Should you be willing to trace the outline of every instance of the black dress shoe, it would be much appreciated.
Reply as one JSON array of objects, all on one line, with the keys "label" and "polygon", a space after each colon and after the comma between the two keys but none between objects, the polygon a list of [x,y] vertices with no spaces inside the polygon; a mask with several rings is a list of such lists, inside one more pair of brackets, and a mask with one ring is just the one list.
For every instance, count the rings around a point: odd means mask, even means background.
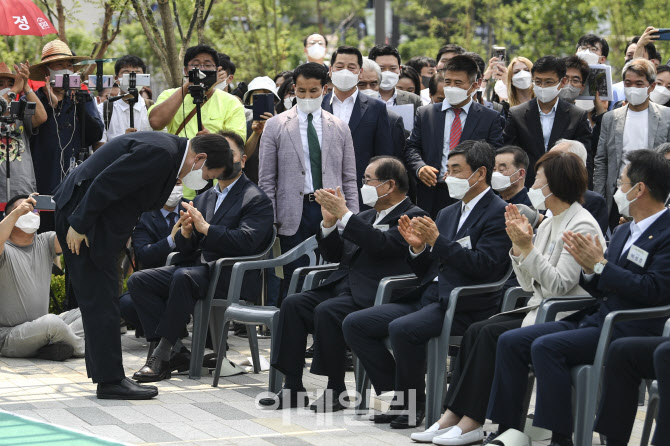
[{"label": "black dress shoe", "polygon": [[[263,398],[258,402],[262,406],[268,407],[275,406],[274,409],[277,410],[288,408],[299,408],[306,407],[309,403],[309,399],[306,394],[306,390],[303,388],[297,391],[292,389],[282,388],[280,392],[273,397]],[[288,399],[288,405],[286,400],[286,399]]]},{"label": "black dress shoe", "polygon": [[63,342],[56,342],[58,343],[49,344],[44,346],[39,349],[36,358],[41,359],[55,361],[63,361],[73,356],[74,350],[73,346],[67,343]]},{"label": "black dress shoe", "polygon": [[318,413],[335,412],[348,408],[348,405],[345,405],[340,402],[339,393],[331,389],[326,389],[323,393],[315,402],[310,405],[310,410],[314,411]]},{"label": "black dress shoe", "polygon": [[158,389],[154,386],[147,386],[138,384],[127,378],[124,379],[116,383],[99,383],[97,387],[97,399],[104,399],[129,400],[140,400],[151,399],[158,395]]},{"label": "black dress shoe", "polygon": [[422,407],[417,407],[414,414],[409,414],[406,408],[401,415],[399,415],[392,421],[390,423],[391,428],[400,429],[414,428],[422,424],[423,420],[425,416],[425,409]]},{"label": "black dress shoe", "polygon": [[171,376],[170,362],[162,360],[157,357],[152,355],[141,369],[133,375],[133,378],[139,382],[155,382],[170,378]]},{"label": "black dress shoe", "polygon": [[172,354],[169,363],[169,367],[171,372],[184,372],[189,370],[190,364],[190,360],[191,356],[190,352],[186,347],[182,347],[180,351]]}]

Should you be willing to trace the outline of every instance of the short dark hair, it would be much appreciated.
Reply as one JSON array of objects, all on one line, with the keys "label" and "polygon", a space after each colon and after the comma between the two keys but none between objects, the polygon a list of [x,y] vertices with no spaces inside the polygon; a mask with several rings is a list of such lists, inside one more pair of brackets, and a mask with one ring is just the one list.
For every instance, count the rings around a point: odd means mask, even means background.
[{"label": "short dark hair", "polygon": [[414,84],[415,90],[414,94],[419,94],[421,90],[421,81],[419,73],[411,67],[407,66],[403,66],[400,71],[399,79],[406,78],[410,80]]},{"label": "short dark hair", "polygon": [[[644,46],[649,56],[649,60],[656,58],[657,52],[655,45],[651,42]],[[627,45],[624,53],[628,51],[629,46],[633,44],[637,44],[640,38],[640,36],[636,36],[631,39],[631,40]]]},{"label": "short dark hair", "polygon": [[527,170],[530,162],[528,155],[524,150],[517,146],[513,145],[506,145],[496,150],[496,155],[505,154],[512,154],[514,157],[514,164],[516,168],[522,168]]},{"label": "short dark hair", "polygon": [[632,184],[643,182],[647,187],[652,198],[657,202],[664,203],[670,193],[670,163],[665,159],[663,155],[653,150],[644,149],[628,152],[624,158],[629,162],[627,169],[627,175]]},{"label": "short dark hair", "polygon": [[471,57],[464,55],[458,55],[448,60],[444,66],[444,72],[450,71],[451,72],[465,72],[470,82],[472,83],[476,82],[478,77],[479,69],[475,61]]},{"label": "short dark hair", "polygon": [[304,47],[307,47],[307,40],[309,36],[314,35],[319,35],[322,37],[323,37],[326,48],[328,45],[327,37],[324,35],[323,35],[316,33],[312,33],[304,38],[303,43]]},{"label": "short dark hair", "polygon": [[362,67],[363,61],[363,57],[361,53],[357,48],[350,46],[340,46],[332,53],[331,62],[331,66],[335,64],[336,60],[338,54],[352,54],[357,56],[358,62],[359,67]]},{"label": "short dark hair", "polygon": [[407,193],[409,189],[409,178],[403,162],[395,156],[383,155],[381,156],[376,156],[370,159],[369,164],[378,163],[375,170],[375,174],[377,178],[383,181],[390,180],[394,180],[399,191],[405,193]]},{"label": "short dark hair", "polygon": [[236,71],[236,66],[229,56],[223,53],[218,53],[218,65],[229,75],[234,75]]},{"label": "short dark hair", "polygon": [[224,168],[226,172],[231,172],[233,167],[232,155],[232,151],[229,143],[223,135],[216,133],[210,133],[193,137],[190,141],[189,147],[193,149],[196,154],[203,153],[207,154],[207,160],[206,164],[209,169],[213,169]]},{"label": "short dark hair", "polygon": [[283,101],[288,94],[293,90],[295,85],[294,83],[293,72],[285,72],[283,73],[291,73],[285,76],[284,77],[284,81],[277,91],[277,96],[281,99],[277,105],[275,106],[277,113],[281,113],[287,110],[285,106]]},{"label": "short dark hair", "polygon": [[429,93],[432,97],[433,96],[437,93],[438,85],[443,82],[444,82],[444,77],[442,73],[438,72],[431,77],[431,78],[429,82]]},{"label": "short dark hair", "polygon": [[29,198],[29,195],[25,194],[21,194],[13,197],[6,203],[4,214],[5,217],[9,215],[18,205],[17,202],[20,200],[24,200]]},{"label": "short dark hair", "polygon": [[218,66],[220,62],[218,53],[215,49],[207,45],[202,44],[187,48],[184,54],[183,63],[184,67],[187,67],[190,61],[200,54],[204,53],[209,54],[212,58],[214,62]]},{"label": "short dark hair", "polygon": [[376,62],[377,57],[382,56],[388,56],[388,55],[396,57],[399,66],[402,64],[401,60],[401,56],[396,48],[386,44],[382,44],[374,46],[369,52],[368,58]]},{"label": "short dark hair", "polygon": [[565,77],[566,73],[566,65],[564,60],[555,56],[543,56],[538,59],[533,65],[531,69],[531,74],[534,75],[537,73],[546,73],[553,72],[557,74],[559,80]]},{"label": "short dark hair", "polygon": [[458,55],[463,55],[461,54],[465,53],[465,49],[462,47],[458,45],[454,44],[448,44],[442,47],[441,47],[437,54],[436,58],[436,62],[440,60],[442,55],[446,53],[454,53]]},{"label": "short dark hair", "polygon": [[142,73],[146,73],[147,69],[146,65],[140,57],[132,55],[124,55],[116,61],[114,67],[116,77],[122,69],[128,67],[136,67],[142,69]]},{"label": "short dark hair", "polygon": [[609,54],[609,46],[607,40],[597,35],[593,34],[586,34],[582,36],[579,39],[576,47],[577,49],[583,46],[595,46],[596,43],[599,43],[601,46],[601,50],[602,56],[607,58]]},{"label": "short dark hair", "polygon": [[656,73],[658,78],[658,74],[665,72],[670,72],[670,65],[664,64],[666,65],[660,64],[656,69]]},{"label": "short dark hair", "polygon": [[424,56],[416,56],[406,61],[405,65],[413,68],[419,73],[421,73],[421,70],[426,67],[436,67],[436,61],[430,57]]},{"label": "short dark hair", "polygon": [[282,77],[286,80],[288,77],[292,77],[293,75],[293,71],[282,71],[274,76],[273,81],[275,82],[281,77]]},{"label": "short dark hair", "polygon": [[461,142],[452,150],[448,153],[448,159],[455,155],[464,155],[467,163],[473,172],[482,167],[486,167],[486,184],[490,185],[492,175],[495,165],[495,151],[490,144],[483,140],[468,140]]},{"label": "short dark hair", "polygon": [[216,132],[220,135],[232,140],[237,150],[241,155],[245,155],[245,143],[243,138],[237,133],[230,131],[224,130],[220,130],[222,131]]},{"label": "short dark hair", "polygon": [[322,65],[315,62],[308,62],[298,66],[294,71],[293,76],[294,82],[298,83],[297,82],[298,77],[301,76],[307,79],[317,79],[321,81],[321,85],[324,86],[328,83],[328,69]]},{"label": "short dark hair", "polygon": [[483,77],[483,73],[484,73],[486,68],[486,64],[484,60],[478,53],[472,52],[466,52],[462,55],[472,58],[475,62],[476,63],[479,70],[478,77],[478,79]]},{"label": "short dark hair", "polygon": [[568,152],[549,151],[540,158],[535,165],[536,172],[542,167],[550,189],[554,196],[567,203],[582,202],[583,198],[588,186],[588,175],[584,163],[576,154]]},{"label": "short dark hair", "polygon": [[582,59],[575,55],[564,58],[564,60],[566,67],[566,74],[568,68],[572,68],[577,69],[580,73],[582,83],[585,83],[590,71],[589,65]]}]

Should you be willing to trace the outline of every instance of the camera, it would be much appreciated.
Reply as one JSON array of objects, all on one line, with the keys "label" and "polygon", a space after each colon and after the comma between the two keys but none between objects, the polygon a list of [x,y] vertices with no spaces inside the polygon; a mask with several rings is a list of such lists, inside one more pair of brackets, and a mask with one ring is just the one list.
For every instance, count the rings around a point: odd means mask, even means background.
[{"label": "camera", "polygon": [[[0,121],[7,123],[12,123],[16,121],[24,121],[26,117],[29,118],[34,115],[36,106],[35,102],[28,102],[26,98],[22,97],[20,100],[13,100],[8,104],[4,99],[0,100]],[[15,94],[10,94],[11,99],[15,99]],[[4,115],[9,109],[9,113],[6,117]]]},{"label": "camera", "polygon": [[69,89],[81,89],[81,76],[78,74],[57,74],[51,82],[52,87],[58,88]]},{"label": "camera", "polygon": [[101,77],[102,89],[112,88],[114,84],[114,76],[110,75],[104,75],[100,76],[94,75],[89,75],[88,80],[88,85],[89,89],[93,90],[97,89],[98,79]]},{"label": "camera", "polygon": [[188,71],[188,78],[190,83],[195,85],[199,85],[207,90],[216,83],[217,77],[217,70],[202,70],[195,68]]},{"label": "camera", "polygon": [[497,46],[493,46],[494,55],[499,59],[499,63],[505,64],[506,60],[506,49],[505,47]]},{"label": "camera", "polygon": [[150,74],[127,73],[123,75],[121,81],[121,88],[126,91],[132,88],[141,87],[150,87]]}]

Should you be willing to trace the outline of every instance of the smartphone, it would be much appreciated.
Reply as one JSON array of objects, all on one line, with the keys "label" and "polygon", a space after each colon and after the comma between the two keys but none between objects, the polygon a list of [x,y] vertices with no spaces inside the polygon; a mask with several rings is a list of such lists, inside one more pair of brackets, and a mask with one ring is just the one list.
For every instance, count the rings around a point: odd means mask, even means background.
[{"label": "smartphone", "polygon": [[[57,74],[53,81],[53,87],[58,88],[81,89],[81,76],[78,74],[67,75]],[[67,80],[64,84],[64,80],[67,76],[68,82]]]},{"label": "smartphone", "polygon": [[252,106],[253,114],[253,121],[261,121],[261,116],[265,113],[270,113],[274,115],[274,103],[275,95],[271,93],[264,94],[253,94],[253,102]]},{"label": "smartphone", "polygon": [[[135,74],[135,87],[151,87],[150,74]],[[130,75],[131,74],[127,73],[122,76],[121,87],[127,90],[130,88]]]},{"label": "smartphone", "polygon": [[53,196],[47,195],[32,195],[32,197],[36,202],[34,209],[42,211],[51,211],[55,210],[55,203],[53,200]]},{"label": "smartphone", "polygon": [[[101,77],[102,89],[112,88],[114,83],[114,76],[110,75],[102,75]],[[92,90],[97,89],[98,79],[98,75],[89,75],[88,80],[88,87]]]},{"label": "smartphone", "polygon": [[498,58],[499,59],[499,63],[502,63],[504,66],[506,63],[506,47],[494,46],[493,45],[494,56]]},{"label": "smartphone", "polygon": [[657,30],[659,31],[656,33],[659,37],[657,40],[667,41],[670,40],[670,28],[662,28]]}]

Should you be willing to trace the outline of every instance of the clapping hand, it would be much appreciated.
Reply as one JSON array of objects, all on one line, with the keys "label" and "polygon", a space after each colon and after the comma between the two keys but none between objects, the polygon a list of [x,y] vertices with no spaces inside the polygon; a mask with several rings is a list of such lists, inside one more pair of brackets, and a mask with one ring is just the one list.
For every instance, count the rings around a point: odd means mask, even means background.
[{"label": "clapping hand", "polygon": [[506,222],[506,231],[513,244],[512,250],[515,256],[522,254],[526,257],[533,247],[532,240],[533,230],[526,216],[521,214],[518,209],[514,204],[506,206],[505,218]]},{"label": "clapping hand", "polygon": [[593,267],[604,259],[604,251],[600,241],[599,237],[595,237],[590,234],[584,235],[580,233],[575,233],[571,231],[566,231],[563,235],[564,246],[568,252],[572,255],[575,260],[582,268],[586,274],[593,274]]},{"label": "clapping hand", "polygon": [[207,235],[210,225],[205,220],[204,216],[193,206],[193,201],[188,203],[182,203],[187,211],[188,216],[192,222],[192,226],[199,232],[204,235]]},{"label": "clapping hand", "polygon": [[331,189],[320,189],[315,192],[315,198],[318,204],[330,214],[337,219],[341,219],[345,214],[349,212],[344,195],[343,195],[340,187],[338,186],[334,191]]},{"label": "clapping hand", "polygon": [[429,217],[416,217],[411,220],[411,226],[415,234],[420,238],[422,242],[431,246],[431,247],[435,245],[436,241],[439,236],[439,231],[434,221]]},{"label": "clapping hand", "polygon": [[323,194],[327,194],[336,195],[336,191],[331,188],[326,189],[320,189],[315,192],[315,198],[317,203],[321,205],[321,209],[323,221],[324,228],[330,228],[336,224],[338,218],[329,211],[322,203],[325,199]]},{"label": "clapping hand", "polygon": [[405,240],[410,246],[415,254],[419,254],[421,252],[425,249],[425,243],[418,236],[414,231],[411,226],[411,220],[407,215],[403,215],[398,222],[398,228],[399,232]]}]

